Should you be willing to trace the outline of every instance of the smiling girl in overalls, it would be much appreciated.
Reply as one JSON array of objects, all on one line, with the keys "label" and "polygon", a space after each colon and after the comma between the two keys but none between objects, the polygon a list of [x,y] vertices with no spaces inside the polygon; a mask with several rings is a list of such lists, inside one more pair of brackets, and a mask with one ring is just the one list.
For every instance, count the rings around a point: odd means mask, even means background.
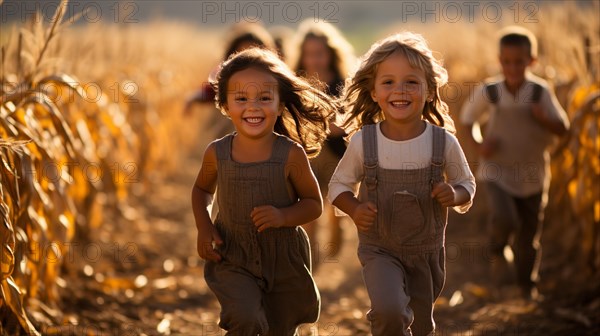
[{"label": "smiling girl in overalls", "polygon": [[[299,324],[315,322],[319,316],[320,296],[311,274],[309,242],[301,225],[319,217],[322,210],[322,201],[317,182],[310,169],[307,154],[316,156],[326,136],[329,117],[338,107],[327,95],[297,76],[272,52],[254,48],[236,54],[223,63],[217,78],[217,103],[231,119],[236,131],[210,144],[205,152],[203,162],[193,190],[192,201],[198,233],[198,253],[205,261],[205,280],[221,305],[221,319],[219,325],[231,335],[270,335],[279,336],[296,335]],[[210,219],[207,208],[217,187],[218,214],[214,224]]]},{"label": "smiling girl in overalls", "polygon": [[440,99],[439,88],[447,82],[447,72],[435,58],[422,36],[411,33],[401,33],[387,38],[373,45],[362,59],[359,69],[349,80],[345,92],[348,118],[345,123],[351,133],[360,128],[353,136],[346,151],[333,176],[329,186],[329,198],[335,206],[350,216],[357,227],[359,236],[358,256],[363,267],[363,276],[371,302],[371,309],[367,315],[370,322],[373,335],[426,335],[434,333],[433,306],[442,289],[445,278],[445,230],[447,219],[447,207],[453,207],[459,214],[469,210],[475,191],[475,182],[463,152],[455,136],[447,105]]}]

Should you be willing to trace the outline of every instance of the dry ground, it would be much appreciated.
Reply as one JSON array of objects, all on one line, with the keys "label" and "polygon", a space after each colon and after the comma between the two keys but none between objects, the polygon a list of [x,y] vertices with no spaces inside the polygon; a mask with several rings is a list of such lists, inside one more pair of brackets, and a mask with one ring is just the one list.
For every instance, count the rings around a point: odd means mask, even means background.
[{"label": "dry ground", "polygon": [[[203,279],[203,263],[196,255],[195,241],[196,235],[190,203],[190,190],[200,165],[202,149],[213,135],[206,130],[199,138],[197,148],[181,155],[180,169],[166,180],[156,183],[134,200],[128,219],[117,217],[95,234],[98,242],[79,245],[72,262],[66,265],[68,288],[63,290],[65,316],[55,316],[55,322],[63,326],[43,329],[48,334],[157,335],[161,334],[184,335],[221,335],[225,333],[217,327],[219,306]],[[490,261],[484,240],[485,204],[484,194],[479,194],[469,215],[450,215],[447,242],[447,283],[434,311],[440,335],[597,335],[600,331],[600,319],[597,314],[600,304],[598,286],[590,283],[590,289],[572,291],[568,284],[552,281],[557,265],[553,264],[552,250],[545,254],[542,272],[542,290],[546,300],[540,303],[527,302],[517,297],[510,288],[497,292],[486,273]],[[317,324],[302,326],[301,335],[343,335],[369,335],[369,327],[365,317],[369,304],[356,255],[357,242],[353,225],[347,219],[343,224],[345,241],[339,255],[331,258],[323,248],[320,258],[322,263],[315,277],[322,296],[321,318]],[[204,118],[196,117],[195,123],[202,124]]]}]

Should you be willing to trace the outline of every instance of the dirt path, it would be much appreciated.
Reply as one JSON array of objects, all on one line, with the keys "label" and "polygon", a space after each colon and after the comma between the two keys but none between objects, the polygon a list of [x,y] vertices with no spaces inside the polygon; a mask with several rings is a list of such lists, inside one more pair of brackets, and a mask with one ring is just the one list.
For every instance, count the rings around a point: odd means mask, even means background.
[{"label": "dirt path", "polygon": [[[107,224],[95,233],[98,243],[87,246],[67,268],[66,282],[70,285],[63,292],[65,316],[56,315],[53,322],[64,326],[44,329],[45,334],[158,335],[220,335],[224,334],[217,326],[219,306],[203,280],[203,263],[196,255],[195,241],[196,235],[189,197],[192,184],[200,164],[199,156],[184,158],[179,172],[161,183],[135,201],[128,220],[106,218]],[[600,318],[593,312],[600,308],[600,300],[597,293],[589,298],[548,295],[542,304],[526,302],[505,291],[503,299],[492,300],[492,292],[486,272],[490,260],[483,243],[482,210],[475,207],[470,215],[450,217],[447,241],[447,283],[435,311],[439,335],[591,335],[600,333]],[[319,323],[302,327],[301,335],[332,335],[369,335],[369,327],[365,317],[369,302],[362,280],[356,253],[356,241],[354,228],[348,220],[343,225],[345,242],[339,255],[335,258],[327,257],[326,251],[320,258],[324,260],[315,277],[322,296],[322,311]],[[100,250],[102,255],[98,257],[91,252]]]}]

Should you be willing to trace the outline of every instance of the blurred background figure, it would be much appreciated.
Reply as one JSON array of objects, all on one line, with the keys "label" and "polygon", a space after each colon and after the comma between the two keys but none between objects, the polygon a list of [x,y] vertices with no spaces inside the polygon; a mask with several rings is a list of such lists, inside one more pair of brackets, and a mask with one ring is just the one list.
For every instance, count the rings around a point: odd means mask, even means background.
[{"label": "blurred background figure", "polygon": [[[537,39],[528,29],[512,26],[504,29],[499,40],[499,60],[502,70],[501,75],[488,80],[486,85],[482,85],[464,105],[461,116],[461,122],[472,136],[468,138],[479,151],[479,178],[484,181],[488,197],[490,213],[489,224],[489,245],[495,262],[491,263],[492,277],[498,286],[503,285],[508,273],[508,263],[504,255],[505,247],[512,246],[518,286],[526,299],[539,299],[537,287],[538,274],[541,258],[540,238],[550,182],[550,148],[553,142],[553,136],[564,136],[569,128],[568,117],[546,81],[532,74],[529,69],[537,59]],[[473,135],[472,128],[481,120],[487,120],[485,135]],[[496,173],[490,173],[490,166]]]},{"label": "blurred background figure", "polygon": [[[243,21],[232,26],[227,34],[224,55],[222,60],[225,60],[237,52],[253,47],[260,47],[274,51],[278,51],[273,37],[261,23]],[[218,69],[216,66],[208,76],[199,89],[190,96],[187,100],[184,107],[184,115],[191,115],[195,105],[204,104],[210,107],[211,113],[211,118],[203,125],[202,130],[212,138],[219,138],[233,131],[231,124],[225,117],[214,105],[215,92],[210,83],[215,77]]]},{"label": "blurred background figure", "polygon": [[270,33],[273,38],[278,54],[284,62],[286,58],[289,54],[289,43],[294,37],[295,32],[292,28],[285,26],[279,25],[275,25],[277,26],[272,26],[268,28]]},{"label": "blurred background figure", "polygon": [[[290,60],[291,65],[298,75],[321,82],[326,93],[334,97],[339,97],[343,88],[344,82],[355,60],[352,47],[337,29],[329,23],[312,19],[307,19],[300,24],[296,37],[296,53],[295,58]],[[346,148],[344,139],[345,133],[341,128],[336,125],[336,120],[343,111],[339,111],[330,124],[330,133],[320,154],[310,162],[319,183],[322,194],[326,195],[329,181]],[[319,240],[317,233],[317,220],[304,226],[310,238],[313,260],[313,268],[318,269],[319,261],[326,258],[336,256],[340,249],[342,241],[342,229],[340,225],[340,217],[335,217],[334,208],[325,199],[324,210],[321,218],[327,223],[329,237],[327,243],[322,245],[324,254],[320,257]]]}]

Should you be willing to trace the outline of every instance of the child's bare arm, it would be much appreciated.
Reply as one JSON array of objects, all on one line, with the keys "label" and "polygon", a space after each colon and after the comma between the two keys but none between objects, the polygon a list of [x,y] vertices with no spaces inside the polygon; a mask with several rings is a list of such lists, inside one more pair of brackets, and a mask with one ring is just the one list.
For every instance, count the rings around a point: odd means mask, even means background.
[{"label": "child's bare arm", "polygon": [[352,218],[359,231],[365,232],[372,226],[375,220],[377,211],[376,205],[370,201],[362,203],[356,198],[352,192],[347,191],[342,193],[336,197],[332,204],[337,207]]},{"label": "child's bare arm", "polygon": [[474,129],[474,127],[480,127],[479,123],[477,126],[473,123],[463,125],[464,133],[467,134],[466,138],[473,148],[475,148],[478,154],[484,158],[488,158],[492,156],[496,151],[499,146],[499,139],[492,137],[480,138],[475,136],[474,133],[478,133],[481,137],[481,130]]},{"label": "child's bare arm", "polygon": [[490,137],[489,133],[485,138],[482,134],[481,125],[478,121],[484,118],[488,115],[491,104],[485,91],[486,85],[480,85],[470,96],[463,106],[460,117],[460,119],[465,137],[470,146],[475,149],[478,154],[484,158],[489,158],[496,152],[500,144],[498,138]]},{"label": "child's bare arm", "polygon": [[535,119],[544,127],[554,134],[560,136],[564,135],[567,131],[567,126],[561,119],[553,118],[549,117],[547,113],[544,110],[542,104],[538,103],[534,103],[532,106],[532,114]]},{"label": "child's bare arm", "polygon": [[286,173],[298,197],[299,201],[288,207],[284,208],[276,208],[270,205],[266,205],[257,207],[252,211],[251,216],[259,232],[263,231],[270,227],[282,227],[280,226],[293,227],[307,223],[316,219],[321,215],[322,209],[322,199],[316,179],[313,174],[304,150],[298,146],[291,147],[286,167]]},{"label": "child's bare arm", "polygon": [[216,150],[213,143],[206,149],[203,160],[202,166],[195,182],[192,192],[192,206],[198,233],[197,247],[199,256],[204,259],[215,261],[219,261],[221,257],[213,248],[213,243],[217,244],[222,244],[222,240],[212,222],[209,214],[207,208],[211,201],[216,188],[217,170]]}]

